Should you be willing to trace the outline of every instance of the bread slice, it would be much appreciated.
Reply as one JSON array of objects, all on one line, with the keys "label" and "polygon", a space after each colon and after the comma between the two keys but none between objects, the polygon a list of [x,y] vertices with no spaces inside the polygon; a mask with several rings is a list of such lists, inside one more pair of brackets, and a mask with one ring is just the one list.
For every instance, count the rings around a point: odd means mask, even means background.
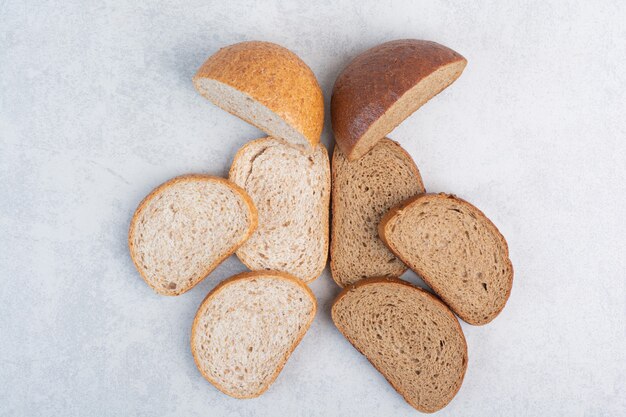
[{"label": "bread slice", "polygon": [[504,307],[511,291],[513,276],[513,269],[508,253],[507,243],[494,224],[479,210],[471,204],[452,195],[442,194],[422,194],[389,211],[383,218],[379,226],[379,234],[392,251],[417,273],[450,307],[462,320],[475,325],[483,325],[494,319]]},{"label": "bread slice", "polygon": [[251,41],[235,44],[221,49],[204,63],[193,78],[194,85],[200,94],[225,110],[256,126],[268,134],[285,139],[294,144],[311,149],[319,142],[323,126],[324,112],[323,96],[319,85],[312,71],[299,57],[284,47],[268,42]]},{"label": "bread slice", "polygon": [[316,300],[310,289],[298,279],[285,273],[273,271],[258,271],[239,274],[223,282],[210,292],[200,306],[193,323],[191,338],[191,349],[196,365],[204,377],[222,392],[236,398],[248,398],[257,397],[267,390],[279,374],[292,352],[301,340],[313,321],[316,311]]},{"label": "bread slice", "polygon": [[450,49],[434,42],[406,39],[388,42],[367,50],[352,60],[339,76],[334,85],[331,102],[332,125],[337,144],[350,160],[358,159],[370,150],[377,141],[384,137],[416,110],[456,80],[462,72],[467,62],[461,55]]},{"label": "bread slice", "polygon": [[380,219],[390,208],[415,195],[424,192],[424,186],[418,169],[410,156],[400,145],[386,138],[378,142],[366,155],[355,161],[348,161],[341,149],[335,146],[332,164],[332,200],[331,271],[333,279],[342,287],[367,277],[398,277],[406,271],[406,266],[387,247],[379,238],[377,229]]},{"label": "bread slice", "polygon": [[330,169],[327,151],[323,145],[318,145],[312,153],[307,153],[283,140],[277,138],[269,137],[250,142],[240,149],[236,155],[230,170],[230,179],[244,189],[251,197],[259,211],[259,226],[247,242],[238,249],[237,255],[242,262],[252,270],[272,269],[290,273],[307,282],[317,278],[325,268],[328,251],[328,244],[330,185]]},{"label": "bread slice", "polygon": [[239,187],[225,179],[206,175],[187,175],[172,179],[156,188],[140,203],[131,221],[128,240],[131,257],[141,276],[157,293],[164,295],[179,295],[189,290],[204,278],[220,263],[231,254],[252,234],[257,224],[257,211],[249,196]]},{"label": "bread slice", "polygon": [[362,353],[404,398],[412,406],[422,412],[434,412],[446,406],[460,389],[467,366],[467,346],[462,330],[455,316],[438,298],[399,279],[369,278],[343,290],[332,306],[332,319],[338,329],[358,351]]}]

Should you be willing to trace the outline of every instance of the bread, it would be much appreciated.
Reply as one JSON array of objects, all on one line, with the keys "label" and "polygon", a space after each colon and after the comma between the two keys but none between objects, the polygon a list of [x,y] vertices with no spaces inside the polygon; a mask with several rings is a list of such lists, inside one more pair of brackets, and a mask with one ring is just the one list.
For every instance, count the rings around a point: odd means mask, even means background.
[{"label": "bread", "polygon": [[207,59],[193,78],[193,83],[198,92],[218,106],[252,124],[270,135],[279,137],[311,150],[319,141],[323,126],[324,112],[323,94],[312,71],[300,58],[286,48],[267,42],[252,41],[239,43],[223,48]]},{"label": "bread", "polygon": [[257,224],[257,212],[249,196],[239,187],[225,179],[203,175],[188,175],[175,178],[159,186],[142,201],[135,212],[130,225],[128,240],[131,258],[143,279],[158,293],[164,295],[179,295],[189,290],[204,278],[220,263],[231,254],[252,234]]},{"label": "bread", "polygon": [[475,325],[483,325],[494,319],[504,307],[511,291],[513,275],[513,269],[508,253],[507,243],[496,227],[483,213],[471,204],[452,195],[440,194],[422,194],[389,211],[383,218],[379,226],[379,234],[392,251],[417,273],[450,307],[462,320]]},{"label": "bread", "polygon": [[242,262],[252,270],[271,269],[290,273],[307,282],[319,277],[326,264],[328,249],[330,182],[330,171],[328,155],[323,145],[318,145],[312,153],[307,153],[283,140],[270,137],[248,143],[238,151],[231,166],[229,178],[248,192],[259,211],[259,226],[247,242],[238,249],[237,255]]},{"label": "bread", "polygon": [[332,319],[338,329],[358,351],[362,353],[404,398],[413,407],[422,412],[434,412],[446,406],[458,392],[464,377],[468,361],[466,341],[456,318],[440,300],[427,292],[398,279],[369,278],[343,290],[332,306]]},{"label": "bread", "polygon": [[331,259],[330,266],[333,279],[342,287],[368,277],[398,277],[406,271],[406,267],[387,247],[378,236],[378,224],[381,218],[390,208],[415,195],[425,191],[418,168],[405,150],[398,143],[386,138],[378,142],[366,155],[355,161],[348,161],[341,149],[335,147],[332,164],[332,210]]},{"label": "bread", "polygon": [[316,313],[316,300],[310,289],[298,279],[282,272],[270,271],[259,271],[239,274],[223,282],[210,292],[200,306],[193,322],[191,337],[191,349],[196,365],[204,377],[222,392],[236,398],[251,398],[261,395],[273,383],[291,354],[309,328]]},{"label": "bread", "polygon": [[405,39],[388,42],[369,49],[352,60],[339,76],[334,85],[331,102],[331,111],[332,125],[337,144],[350,160],[358,159],[411,114],[457,79],[466,65],[466,61],[461,55],[442,45],[429,41]]}]

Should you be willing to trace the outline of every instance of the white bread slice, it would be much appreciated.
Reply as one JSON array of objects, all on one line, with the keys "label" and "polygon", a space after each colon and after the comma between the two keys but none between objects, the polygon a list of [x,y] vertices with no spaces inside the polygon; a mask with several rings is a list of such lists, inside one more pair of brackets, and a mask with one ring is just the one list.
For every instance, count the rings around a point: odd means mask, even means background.
[{"label": "white bread slice", "polygon": [[296,145],[312,150],[319,142],[323,126],[324,112],[323,95],[315,76],[308,66],[296,54],[281,46],[268,42],[251,41],[236,44],[223,48],[206,60],[193,79],[194,86],[200,94],[218,106],[256,126],[269,135],[282,138]]},{"label": "white bread slice", "polygon": [[221,283],[209,293],[197,311],[192,327],[191,348],[195,363],[204,377],[223,393],[236,398],[250,398],[260,396],[272,384],[312,323],[316,312],[316,299],[310,289],[298,279],[285,273],[274,271],[260,271],[239,274]]},{"label": "white bread slice", "polygon": [[434,412],[446,406],[460,389],[467,366],[467,345],[458,321],[449,309],[436,297],[401,280],[386,278],[368,278],[344,289],[337,298],[332,307],[332,320],[340,331],[357,350],[362,353],[404,398],[410,405],[422,412]]},{"label": "white bread slice", "polygon": [[460,54],[435,42],[411,39],[403,39],[383,43],[365,51],[353,59],[338,77],[333,88],[331,103],[331,114],[333,130],[337,144],[351,161],[357,159],[365,154],[380,140],[420,107],[455,81],[461,74],[468,62]]},{"label": "white bread slice", "polygon": [[259,226],[247,242],[238,249],[236,253],[240,260],[251,270],[267,269],[284,271],[296,276],[306,282],[312,281],[320,275],[326,264],[328,250],[330,183],[330,170],[327,152],[323,145],[318,145],[312,153],[306,153],[283,140],[271,137],[251,141],[237,152],[230,170],[229,179],[247,191],[259,211]]},{"label": "white bread slice", "polygon": [[398,143],[384,137],[363,157],[354,161],[349,161],[339,147],[335,147],[332,164],[332,200],[331,257],[330,267],[333,279],[342,287],[367,277],[400,277],[408,268],[387,247],[378,236],[378,224],[381,218],[390,208],[415,195],[425,191],[419,171],[409,154]]},{"label": "white bread slice", "polygon": [[389,211],[380,222],[379,231],[381,237],[393,252],[397,255],[427,283],[462,320],[475,325],[484,325],[494,319],[504,307],[510,295],[513,277],[513,269],[508,253],[507,243],[494,224],[478,209],[469,203],[452,195],[442,194],[422,194],[405,202]]},{"label": "white bread slice", "polygon": [[206,175],[186,175],[172,179],[153,190],[139,205],[131,221],[128,239],[131,258],[143,279],[158,293],[164,295],[179,295],[189,290],[203,279],[220,263],[231,254],[251,235],[257,224],[257,211],[249,196],[239,187],[225,179]]}]

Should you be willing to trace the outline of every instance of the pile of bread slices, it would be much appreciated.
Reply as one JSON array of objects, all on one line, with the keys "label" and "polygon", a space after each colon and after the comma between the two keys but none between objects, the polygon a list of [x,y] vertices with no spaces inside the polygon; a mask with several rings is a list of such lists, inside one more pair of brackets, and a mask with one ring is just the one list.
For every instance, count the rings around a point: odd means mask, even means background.
[{"label": "pile of bread slices", "polygon": [[[311,69],[292,52],[273,43],[244,42],[221,49],[204,63],[192,80],[198,92],[218,106],[258,127],[270,136],[247,143],[235,154],[228,179],[198,174],[179,176],[159,186],[141,202],[131,221],[129,236],[130,255],[141,276],[160,295],[179,295],[191,289],[233,252],[251,270],[223,281],[202,301],[191,329],[191,351],[202,376],[223,392],[238,399],[259,396],[270,386],[314,319],[317,302],[307,283],[319,277],[326,265],[330,238],[331,276],[343,289],[332,306],[332,318],[339,331],[377,368],[410,405],[423,412],[435,412],[449,403],[460,388],[468,362],[466,341],[455,314],[471,325],[484,325],[501,312],[511,292],[513,272],[505,239],[479,209],[452,194],[426,194],[419,171],[409,154],[397,143],[384,137],[407,117],[459,77],[467,62],[461,55],[437,43],[418,40],[391,41],[365,51],[348,64],[335,83],[331,103],[332,126],[336,143],[330,168],[328,152],[320,141],[324,117],[324,97]],[[436,295],[398,279],[409,267],[422,277]]]}]

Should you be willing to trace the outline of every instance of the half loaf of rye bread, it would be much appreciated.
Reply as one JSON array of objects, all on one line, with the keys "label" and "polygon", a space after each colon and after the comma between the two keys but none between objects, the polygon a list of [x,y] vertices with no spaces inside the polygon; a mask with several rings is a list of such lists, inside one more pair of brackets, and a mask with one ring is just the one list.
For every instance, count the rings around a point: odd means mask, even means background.
[{"label": "half loaf of rye bread", "polygon": [[362,353],[404,398],[412,406],[421,412],[435,412],[448,404],[460,389],[466,371],[468,359],[466,342],[460,326],[455,316],[439,299],[427,292],[398,279],[369,278],[343,290],[334,303],[332,309],[332,319],[339,330],[358,351]]},{"label": "half loaf of rye bread", "polygon": [[332,202],[331,259],[330,266],[333,279],[342,287],[368,277],[400,277],[407,269],[403,262],[396,257],[379,238],[377,229],[381,218],[390,208],[413,196],[425,192],[419,171],[409,154],[398,143],[386,138],[378,142],[366,155],[355,161],[349,161],[339,147],[335,147],[332,163]]},{"label": "half loaf of rye bread", "polygon": [[382,219],[379,226],[379,234],[392,251],[419,275],[450,307],[459,317],[470,324],[481,325],[488,323],[496,317],[504,307],[511,291],[513,276],[513,268],[509,257],[507,243],[494,224],[478,209],[469,203],[452,195],[442,194],[422,194],[390,210]]},{"label": "half loaf of rye bread", "polygon": [[430,41],[411,39],[402,39],[383,43],[365,51],[353,59],[338,77],[334,84],[331,102],[332,127],[337,144],[350,160],[355,160],[366,154],[374,145],[420,107],[455,81],[461,74],[468,62],[460,54],[442,45]]},{"label": "half loaf of rye bread", "polygon": [[274,271],[260,271],[240,274],[224,281],[208,294],[198,310],[192,326],[191,349],[196,365],[204,377],[222,392],[236,398],[252,398],[260,395],[268,389],[280,372],[291,354],[306,333],[316,314],[316,300],[310,289],[298,279],[285,273]]},{"label": "half loaf of rye bread", "polygon": [[330,171],[328,155],[324,146],[319,144],[310,154],[278,138],[268,137],[247,143],[237,152],[230,170],[229,179],[244,189],[251,197],[259,212],[259,226],[247,242],[237,250],[237,255],[242,262],[252,270],[270,269],[283,271],[296,276],[307,283],[318,277],[325,267],[328,254],[328,244],[330,185]]}]

